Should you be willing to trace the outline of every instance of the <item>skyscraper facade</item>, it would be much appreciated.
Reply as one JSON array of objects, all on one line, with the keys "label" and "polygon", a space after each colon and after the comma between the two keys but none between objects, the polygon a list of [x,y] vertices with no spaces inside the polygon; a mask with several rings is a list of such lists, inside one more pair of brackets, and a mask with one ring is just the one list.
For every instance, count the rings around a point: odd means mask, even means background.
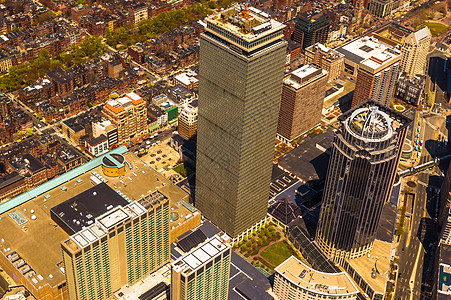
[{"label": "skyscraper facade", "polygon": [[327,71],[313,65],[305,65],[284,77],[283,84],[278,125],[277,129],[278,139],[288,143],[321,122],[323,103],[328,79],[328,75]]},{"label": "skyscraper facade", "polygon": [[222,229],[231,237],[235,238],[262,220],[266,215],[272,164],[286,51],[286,42],[282,41],[284,25],[272,19],[265,13],[253,8],[248,8],[236,5],[206,19],[206,32],[201,35],[197,154],[195,206],[201,210],[203,215]]},{"label": "skyscraper facade", "polygon": [[171,300],[192,299],[203,299],[228,300],[228,291],[231,256],[231,246],[229,243],[230,238],[225,235],[220,236],[216,235],[183,255],[176,260],[171,265]]},{"label": "skyscraper facade", "polygon": [[320,10],[315,8],[309,11],[299,14],[297,22],[296,20],[295,28],[293,34],[293,40],[301,45],[301,49],[303,50],[317,43],[325,44],[327,42],[330,24],[330,20],[329,15]]},{"label": "skyscraper facade", "polygon": [[372,249],[383,206],[388,200],[393,184],[402,146],[404,142],[408,126],[411,120],[373,101],[367,101],[355,109],[347,112],[340,117],[341,127],[336,133],[330,157],[321,210],[316,237],[317,242],[322,250],[332,259],[338,262],[345,258],[354,258],[364,255]]},{"label": "skyscraper facade", "polygon": [[426,26],[417,31],[409,34],[404,41],[402,45],[401,50],[403,54],[401,65],[401,69],[411,78],[418,74],[423,75],[425,74],[426,62],[430,44],[431,40],[431,34],[429,28]]},{"label": "skyscraper facade", "polygon": [[357,73],[357,78],[352,103],[352,108],[359,106],[362,103],[369,99],[378,102],[382,105],[389,107],[393,94],[396,82],[400,69],[401,52],[392,48],[380,49],[380,51],[374,51],[374,49],[368,48],[368,51],[373,51],[372,55],[368,58],[360,62]]},{"label": "skyscraper facade", "polygon": [[104,214],[96,218],[94,223],[86,228],[76,233],[62,243],[62,252],[69,300],[98,299],[103,299],[111,297],[113,292],[127,284],[132,284],[169,262],[170,257],[169,234],[169,198],[159,200],[145,197],[138,202],[133,202],[124,207],[118,205]]}]

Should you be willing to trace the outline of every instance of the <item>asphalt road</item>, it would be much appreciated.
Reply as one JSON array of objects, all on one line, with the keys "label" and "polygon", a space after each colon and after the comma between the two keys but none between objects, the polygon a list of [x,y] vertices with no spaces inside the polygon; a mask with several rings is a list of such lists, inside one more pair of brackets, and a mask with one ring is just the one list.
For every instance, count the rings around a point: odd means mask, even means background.
[{"label": "asphalt road", "polygon": [[[398,274],[394,298],[402,300],[409,299],[428,299],[433,268],[433,259],[435,251],[436,243],[438,237],[437,226],[434,220],[436,216],[435,207],[437,199],[437,194],[441,178],[437,175],[442,172],[438,170],[428,170],[421,173],[417,174],[417,186],[412,191],[415,195],[414,201],[408,201],[407,206],[405,232],[401,237],[397,252]],[[448,131],[445,117],[434,115],[425,115],[422,121],[424,133],[424,145],[420,163],[424,163],[431,160],[432,158],[448,152],[447,148],[442,141],[448,136]]]}]

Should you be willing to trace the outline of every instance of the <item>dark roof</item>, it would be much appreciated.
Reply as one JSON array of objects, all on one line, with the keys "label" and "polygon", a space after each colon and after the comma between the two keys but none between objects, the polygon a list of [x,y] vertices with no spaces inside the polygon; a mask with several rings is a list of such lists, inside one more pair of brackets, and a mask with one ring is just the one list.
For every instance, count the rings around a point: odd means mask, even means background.
[{"label": "dark roof", "polygon": [[195,230],[177,242],[178,247],[184,252],[186,253],[207,239],[207,238],[204,233],[200,230]]},{"label": "dark roof", "polygon": [[76,118],[71,118],[73,119],[68,119],[63,121],[64,124],[66,125],[75,132],[77,132],[81,131],[85,128],[77,122]]},{"label": "dark roof", "polygon": [[266,299],[270,300],[274,299],[274,298],[263,290],[262,291],[261,287],[248,278],[245,279],[245,280],[235,287],[235,289],[247,299],[252,300],[266,300]]},{"label": "dark roof", "polygon": [[45,169],[44,165],[32,155],[28,153],[27,153],[20,156],[22,157],[16,158],[11,160],[10,163],[16,170],[24,169],[25,168],[29,169],[32,173],[36,173]]},{"label": "dark roof", "polygon": [[291,202],[286,199],[280,199],[275,203],[271,206],[269,207],[268,212],[270,214],[274,217],[281,222],[286,225],[302,214],[302,212],[300,208],[295,204]]},{"label": "dark roof", "polygon": [[104,183],[101,183],[75,196],[66,201],[55,206],[50,209],[52,219],[71,235],[79,231],[93,223],[94,219],[109,210],[117,206],[124,206],[128,204],[126,200]]},{"label": "dark roof", "polygon": [[13,172],[0,177],[0,189],[1,189],[20,180],[24,178],[24,177],[15,171],[13,171]]},{"label": "dark roof", "polygon": [[104,135],[102,134],[98,136],[98,137],[90,139],[88,142],[91,146],[93,146],[103,142],[107,140],[107,137]]},{"label": "dark roof", "polygon": [[210,222],[207,220],[205,220],[202,225],[201,225],[197,228],[202,231],[205,235],[206,237],[211,238],[220,232],[220,229],[215,226]]},{"label": "dark roof", "polygon": [[[321,272],[330,273],[338,273],[341,271],[334,264],[334,263],[327,258],[322,252],[306,231],[302,227],[298,225],[293,222],[289,227],[288,232],[289,240],[293,243],[295,247],[301,251],[303,257],[305,257],[311,266],[315,269]],[[296,221],[302,221],[302,219],[296,219]]]},{"label": "dark roof", "polygon": [[330,152],[329,148],[332,146],[332,142],[334,135],[332,129],[328,129],[320,134],[311,134],[298,142],[298,147],[297,147],[280,158],[279,165],[295,174],[300,178],[306,181],[315,180],[323,180],[326,176]]},{"label": "dark roof", "polygon": [[138,297],[139,299],[140,300],[151,300],[156,298],[162,294],[162,293],[166,293],[167,289],[168,291],[168,285],[162,281],[155,286],[150,289],[143,294]]}]

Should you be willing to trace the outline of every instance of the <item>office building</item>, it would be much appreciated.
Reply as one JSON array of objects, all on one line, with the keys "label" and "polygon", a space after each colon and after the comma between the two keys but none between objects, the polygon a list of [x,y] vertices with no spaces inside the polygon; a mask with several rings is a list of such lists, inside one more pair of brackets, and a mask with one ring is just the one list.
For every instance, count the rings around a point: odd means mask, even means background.
[{"label": "office building", "polygon": [[317,43],[326,44],[328,37],[330,24],[330,20],[329,15],[318,9],[314,8],[312,10],[299,14],[296,22],[295,27],[292,38],[293,40],[301,45],[301,49],[303,50]]},{"label": "office building", "polygon": [[403,42],[401,49],[402,55],[401,70],[406,73],[409,77],[413,77],[418,74],[424,76],[426,67],[427,57],[431,40],[431,34],[429,28],[425,26],[417,31],[411,33],[407,36]]},{"label": "office building", "polygon": [[368,253],[372,249],[384,204],[388,201],[393,186],[396,171],[407,130],[411,120],[371,100],[362,104],[357,108],[347,112],[340,117],[341,127],[336,133],[329,162],[328,171],[323,196],[323,201],[316,236],[316,240],[323,252],[336,262],[340,262],[345,258],[353,259]]},{"label": "office building", "polygon": [[[370,36],[365,36],[352,41],[334,50],[344,55],[344,72],[343,74],[352,79],[355,80],[357,79],[357,71],[359,66],[361,62],[371,57],[380,52],[392,47],[396,46],[396,42],[391,42],[387,37],[383,36],[380,40],[377,35],[372,35]],[[388,40],[391,44],[385,44]]]},{"label": "office building", "polygon": [[282,41],[284,25],[272,19],[266,13],[254,8],[246,8],[236,5],[219,13],[206,18],[205,33],[201,35],[199,97],[199,113],[197,145],[196,185],[195,204],[205,217],[209,219],[234,239],[258,226],[266,216],[267,204],[279,108],[282,81],[286,55],[286,42]]},{"label": "office building", "polygon": [[339,53],[334,50],[319,43],[318,43],[306,48],[304,52],[304,64],[314,64],[319,66],[328,72],[328,82],[332,82],[339,78],[344,70],[344,54]]},{"label": "office building", "polygon": [[147,133],[147,118],[145,101],[135,93],[131,92],[121,98],[107,102],[102,111],[102,117],[106,120],[110,121],[113,126],[117,128],[118,146],[133,143]]},{"label": "office building", "polygon": [[279,300],[298,299],[309,299],[313,300],[328,299],[347,299],[352,300],[357,299],[359,291],[349,276],[345,272],[335,273],[326,273],[318,271],[308,266],[293,256],[291,256],[275,268],[275,274],[273,290]]},{"label": "office building", "polygon": [[391,15],[393,8],[393,0],[370,0],[368,8],[369,12],[374,15],[381,18],[384,18],[390,15]]},{"label": "office building", "polygon": [[320,123],[322,115],[322,111],[326,87],[328,79],[328,72],[314,65],[305,65],[284,77],[282,91],[277,131],[277,138],[288,144],[294,139]]},{"label": "office building", "polygon": [[[2,267],[17,284],[23,285],[38,299],[72,299],[74,295],[81,299],[81,295],[75,293],[83,293],[87,299],[103,299],[121,287],[133,282],[137,282],[154,269],[169,262],[169,245],[179,236],[200,225],[200,212],[188,203],[188,194],[142,161],[123,146],[115,149],[16,197],[0,205],[0,214],[2,231],[0,261]],[[118,224],[113,221],[113,217],[117,217]],[[115,225],[109,228],[111,220]]]},{"label": "office building", "polygon": [[178,119],[178,131],[180,136],[187,140],[191,140],[195,137],[197,133],[198,113],[198,101],[197,99],[182,105],[181,104]]},{"label": "office building", "polygon": [[[207,299],[228,300],[228,291],[231,255],[231,246],[229,243],[230,238],[225,235],[216,235],[189,250],[189,251],[171,263],[171,300],[192,299]],[[198,232],[193,232],[194,235]],[[196,240],[193,237],[192,241]]]},{"label": "office building", "polygon": [[353,108],[358,106],[366,100],[370,99],[379,103],[384,106],[389,107],[393,95],[394,89],[399,73],[400,68],[401,52],[392,48],[388,48],[381,51],[374,51],[370,57],[359,63],[357,78],[352,103]]}]

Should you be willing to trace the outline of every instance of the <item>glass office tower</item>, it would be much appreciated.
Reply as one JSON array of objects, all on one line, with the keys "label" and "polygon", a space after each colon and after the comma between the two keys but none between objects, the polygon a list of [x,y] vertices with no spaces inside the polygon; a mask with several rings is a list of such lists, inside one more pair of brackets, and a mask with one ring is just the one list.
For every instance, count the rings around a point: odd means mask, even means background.
[{"label": "glass office tower", "polygon": [[271,19],[266,13],[253,8],[236,5],[206,19],[206,32],[201,35],[200,58],[199,105],[195,204],[205,217],[209,219],[234,239],[266,217],[273,156],[286,51],[286,44],[282,39],[284,25]]},{"label": "glass office tower", "polygon": [[323,197],[323,202],[316,237],[317,242],[322,250],[334,261],[339,262],[344,258],[355,258],[367,253],[372,249],[383,206],[389,199],[394,181],[401,151],[405,138],[408,126],[411,120],[373,101],[367,101],[354,110],[347,112],[340,117],[341,127],[336,133],[330,158]]}]

